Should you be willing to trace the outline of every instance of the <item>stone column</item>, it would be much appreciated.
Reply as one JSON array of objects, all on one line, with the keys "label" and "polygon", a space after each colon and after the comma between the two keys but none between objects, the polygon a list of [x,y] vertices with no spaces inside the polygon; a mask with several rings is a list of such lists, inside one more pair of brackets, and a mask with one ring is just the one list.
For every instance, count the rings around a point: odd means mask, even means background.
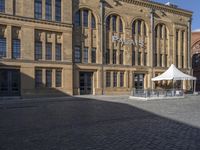
[{"label": "stone column", "polygon": [[56,14],[55,9],[55,0],[52,0],[52,20],[55,21],[55,12]]},{"label": "stone column", "polygon": [[136,22],[135,33],[135,38],[137,42],[136,43],[137,45],[135,47],[135,64],[137,67],[138,63],[138,54],[139,48],[138,43],[139,39],[138,28],[138,21]]},{"label": "stone column", "polygon": [[52,69],[52,87],[55,88],[56,86],[56,70],[54,69]]},{"label": "stone column", "polygon": [[46,69],[42,69],[42,82],[44,88],[46,85]]},{"label": "stone column", "polygon": [[[141,39],[139,39],[144,41],[145,40],[144,36],[145,38],[144,31],[144,24],[145,26],[144,21],[142,21],[141,26],[141,31],[142,35],[141,33]],[[144,53],[144,48],[141,48],[141,55],[142,53],[141,58],[141,66],[144,66],[144,57],[145,53],[144,55],[145,51]]]},{"label": "stone column", "polygon": [[113,71],[111,71],[110,74],[111,74],[111,78],[110,83],[112,89],[113,87]]},{"label": "stone column", "polygon": [[53,33],[51,34],[52,38],[52,60],[55,61],[56,59],[56,38],[57,38],[55,33]]},{"label": "stone column", "polygon": [[120,87],[120,71],[118,71],[117,74],[117,87]]},{"label": "stone column", "polygon": [[177,68],[178,66],[179,65],[175,62],[177,62],[176,59],[177,51],[179,50],[176,49],[176,45],[178,41],[176,40],[177,38],[177,33],[176,35],[177,30],[175,28],[174,32],[173,45],[173,49],[171,50],[173,53],[173,59],[172,63],[176,65]]},{"label": "stone column", "polygon": [[187,38],[187,33],[188,32],[184,31],[184,68],[187,69],[188,65],[188,59],[187,55],[188,57],[187,44],[188,46],[187,40],[188,36]]},{"label": "stone column", "polygon": [[42,19],[46,20],[45,19],[46,15],[45,9],[46,10],[45,6],[46,4],[46,0],[42,0]]},{"label": "stone column", "polygon": [[160,54],[161,50],[160,43],[162,37],[160,37],[161,32],[160,34],[161,28],[161,27],[159,24],[158,27],[157,32],[158,30],[157,35],[158,33],[157,37],[156,41],[157,39],[157,51],[156,49],[157,53],[157,66],[160,67]]},{"label": "stone column", "polygon": [[46,33],[44,32],[41,33],[42,39],[41,37],[42,47],[42,60],[45,60],[46,58],[46,44],[47,38],[46,40],[47,36],[46,38]]},{"label": "stone column", "polygon": [[8,14],[13,15],[13,0],[5,0],[5,13]]},{"label": "stone column", "polygon": [[167,67],[168,67],[173,63],[174,65],[174,60],[173,60],[175,52],[175,50],[174,45],[175,47],[174,36],[171,34],[169,34],[168,45],[168,50],[167,48],[168,54],[168,58]]},{"label": "stone column", "polygon": [[88,19],[89,20],[88,23],[89,26],[88,31],[88,63],[91,63],[91,57],[92,43],[92,28],[91,23],[92,13],[90,10],[89,12],[88,16],[89,14]]},{"label": "stone column", "polygon": [[129,88],[128,86],[129,76],[128,71],[125,71],[124,74],[124,87]]},{"label": "stone column", "polygon": [[178,32],[179,36],[178,43],[178,67],[181,68],[182,66],[182,50],[183,52],[182,47],[182,30],[179,30],[179,34]]},{"label": "stone column", "polygon": [[166,26],[163,26],[162,30],[163,36],[163,41],[162,54],[163,54],[162,57],[162,66],[160,67],[165,67],[168,65],[164,63],[167,61],[165,59],[167,58],[165,57],[166,55],[166,39],[165,34],[168,34],[165,32]]}]

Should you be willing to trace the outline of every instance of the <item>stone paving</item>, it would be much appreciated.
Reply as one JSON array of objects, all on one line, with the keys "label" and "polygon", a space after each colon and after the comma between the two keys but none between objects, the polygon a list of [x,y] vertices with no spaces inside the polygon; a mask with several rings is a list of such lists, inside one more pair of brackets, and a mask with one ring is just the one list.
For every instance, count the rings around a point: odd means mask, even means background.
[{"label": "stone paving", "polygon": [[188,98],[176,100],[161,100],[143,101],[129,100],[127,96],[86,96],[84,97],[73,97],[67,98],[36,101],[32,100],[20,102],[10,102],[0,103],[0,150],[200,150],[200,97],[196,96]]}]

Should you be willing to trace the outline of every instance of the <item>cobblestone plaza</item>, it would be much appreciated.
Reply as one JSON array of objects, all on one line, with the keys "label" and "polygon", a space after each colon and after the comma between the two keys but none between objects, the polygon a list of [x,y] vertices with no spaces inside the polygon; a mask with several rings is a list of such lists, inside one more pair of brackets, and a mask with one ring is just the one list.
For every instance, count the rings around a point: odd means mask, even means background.
[{"label": "cobblestone plaza", "polygon": [[194,96],[183,99],[175,100],[161,100],[143,101],[129,100],[127,96],[117,96],[113,97],[105,96],[86,96],[84,97],[72,97],[47,100],[47,99],[11,101],[1,101],[0,108],[0,149],[3,150],[199,150],[200,144],[200,96]]}]

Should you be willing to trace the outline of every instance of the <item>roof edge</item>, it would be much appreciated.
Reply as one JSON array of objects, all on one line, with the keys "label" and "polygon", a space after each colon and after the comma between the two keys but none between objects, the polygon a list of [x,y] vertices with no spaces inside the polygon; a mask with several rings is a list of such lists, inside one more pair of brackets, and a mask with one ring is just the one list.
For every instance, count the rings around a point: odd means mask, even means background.
[{"label": "roof edge", "polygon": [[125,3],[130,3],[138,5],[142,5],[147,7],[156,8],[154,9],[164,10],[168,12],[172,12],[176,13],[180,15],[183,15],[188,17],[192,17],[193,12],[185,9],[179,8],[174,8],[170,6],[166,5],[162,3],[157,2],[150,0],[149,1],[145,0],[118,0],[120,1],[127,2]]}]

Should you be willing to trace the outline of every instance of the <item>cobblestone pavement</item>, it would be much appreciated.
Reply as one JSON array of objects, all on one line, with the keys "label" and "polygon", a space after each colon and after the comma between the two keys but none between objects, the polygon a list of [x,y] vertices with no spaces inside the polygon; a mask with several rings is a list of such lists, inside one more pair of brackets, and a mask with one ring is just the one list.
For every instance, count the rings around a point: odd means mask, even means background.
[{"label": "cobblestone pavement", "polygon": [[188,98],[176,100],[161,100],[143,101],[129,100],[127,96],[117,96],[113,97],[109,96],[87,96],[83,97],[75,97],[42,101],[30,101],[2,103],[0,105],[0,150],[200,150],[200,97],[196,96]]}]

